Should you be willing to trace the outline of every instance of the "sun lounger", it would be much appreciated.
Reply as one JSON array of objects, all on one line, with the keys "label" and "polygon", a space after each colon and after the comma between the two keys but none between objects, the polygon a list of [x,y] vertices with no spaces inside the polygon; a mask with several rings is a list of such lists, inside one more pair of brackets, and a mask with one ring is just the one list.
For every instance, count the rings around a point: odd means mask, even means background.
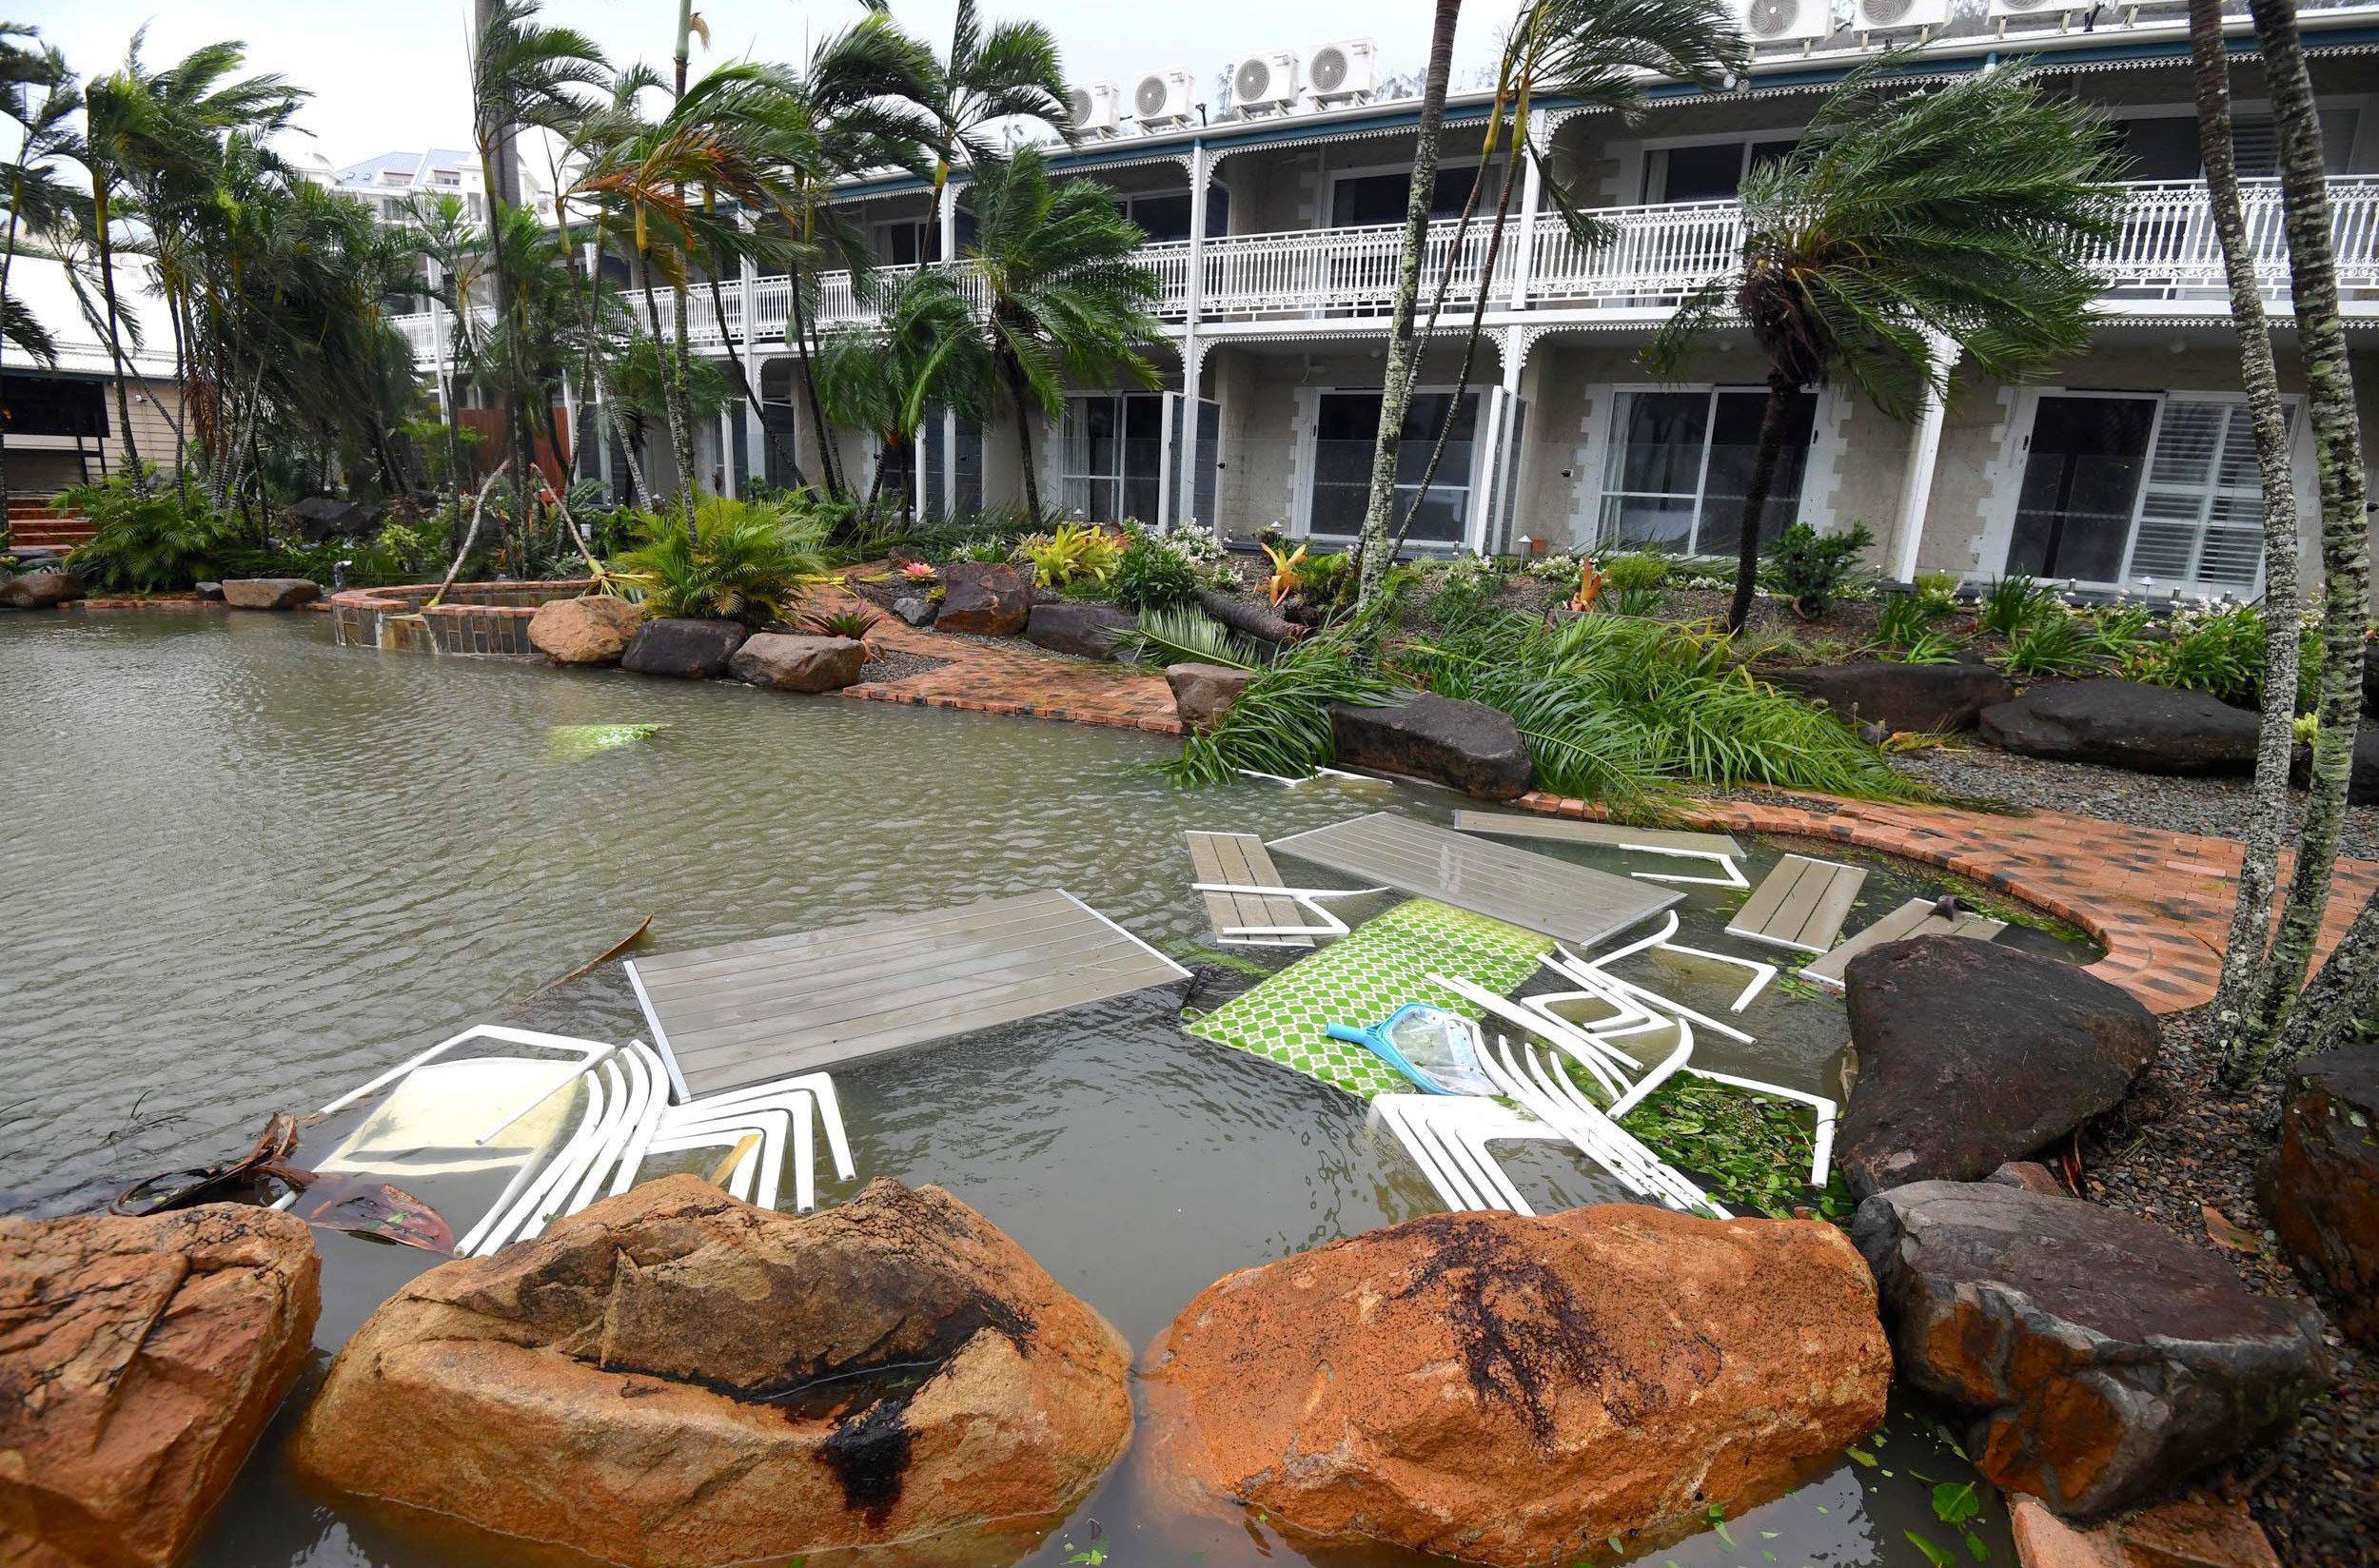
[{"label": "sun lounger", "polygon": [[1801,969],[1801,976],[1839,990],[1844,985],[1844,972],[1851,960],[1875,947],[1921,935],[1945,934],[1990,941],[2005,930],[2005,923],[1971,911],[1960,911],[1951,916],[1941,913],[1937,900],[1913,898]]},{"label": "sun lounger", "polygon": [[1194,832],[1185,833],[1198,880],[1191,886],[1204,895],[1216,944],[1311,949],[1315,938],[1344,936],[1349,928],[1323,906],[1325,900],[1381,893],[1386,889],[1327,890],[1286,888],[1262,841],[1253,834]]},{"label": "sun lounger", "polygon": [[1861,868],[1789,853],[1769,872],[1727,927],[1728,933],[1779,948],[1821,954],[1834,945],[1868,873]]}]

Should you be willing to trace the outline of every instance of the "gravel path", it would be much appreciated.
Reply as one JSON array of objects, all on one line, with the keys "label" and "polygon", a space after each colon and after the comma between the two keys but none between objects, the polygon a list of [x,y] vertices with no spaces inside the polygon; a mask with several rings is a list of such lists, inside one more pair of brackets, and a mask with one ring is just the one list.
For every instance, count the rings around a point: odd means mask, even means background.
[{"label": "gravel path", "polygon": [[[2204,1205],[2264,1240],[2261,1253],[2221,1252],[2251,1288],[2271,1295],[2306,1300],[2307,1286],[2279,1256],[2255,1193],[2256,1163],[2272,1145],[2280,1094],[2270,1087],[2234,1098],[2212,1083],[2213,1036],[2204,1011],[2166,1020],[2164,1049],[2119,1110],[2091,1131],[2084,1147],[2084,1196],[2144,1216],[2197,1245],[2210,1245]],[[2249,1455],[2221,1483],[2245,1495],[2290,1568],[2369,1568],[2379,1533],[2379,1356],[2353,1348],[2331,1326],[2325,1333],[2338,1361],[2330,1395],[2316,1401],[2277,1447]]]},{"label": "gravel path", "polygon": [[[2244,776],[2169,777],[2087,764],[2035,759],[1979,747],[1970,750],[1937,750],[1895,757],[1894,766],[1947,795],[1982,799],[2218,837],[2238,838],[2251,800],[2251,781]],[[2379,808],[2350,807],[2346,814],[2341,852],[2354,858],[2379,859]],[[2303,794],[2291,792],[2292,812],[2301,813]]]},{"label": "gravel path", "polygon": [[875,654],[862,666],[858,683],[880,683],[896,681],[942,668],[951,661],[909,653],[888,651]]}]

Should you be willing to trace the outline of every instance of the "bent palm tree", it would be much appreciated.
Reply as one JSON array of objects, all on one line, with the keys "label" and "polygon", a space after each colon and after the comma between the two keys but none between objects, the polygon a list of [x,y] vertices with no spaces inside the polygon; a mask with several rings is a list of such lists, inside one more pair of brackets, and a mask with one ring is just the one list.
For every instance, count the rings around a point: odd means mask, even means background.
[{"label": "bent palm tree", "polygon": [[1075,134],[1057,47],[1051,32],[1038,22],[1001,22],[985,31],[973,0],[959,0],[954,20],[950,53],[940,62],[926,58],[915,100],[934,120],[932,192],[926,222],[928,236],[934,234],[953,165],[960,160],[973,169],[995,163],[1000,155],[988,135],[991,126],[1021,120],[1041,120],[1071,146]]},{"label": "bent palm tree", "polygon": [[2006,67],[1934,89],[1885,98],[1879,75],[1888,59],[1853,75],[1825,102],[1792,156],[1751,172],[1742,185],[1743,229],[1738,266],[1694,292],[1656,334],[1644,359],[1660,374],[1681,373],[1715,325],[1739,315],[1769,359],[1767,403],[1741,512],[1738,572],[1728,625],[1740,629],[1750,612],[1765,512],[1796,393],[1842,383],[1894,420],[1913,420],[1928,395],[1945,396],[1958,353],[1997,381],[2023,381],[2086,347],[2096,280],[2082,259],[2086,245],[2114,233],[2117,175],[2094,113],[2036,90],[2028,71]]},{"label": "bent palm tree", "polygon": [[[977,418],[988,404],[991,389],[982,376],[984,356],[966,351],[973,327],[962,292],[945,285],[938,274],[926,272],[892,288],[882,302],[884,324],[881,334],[859,329],[828,335],[814,367],[817,390],[828,417],[842,427],[872,432],[884,450],[867,501],[874,507],[888,475],[906,466],[899,455],[911,451],[930,406],[945,405]],[[900,499],[904,519],[911,516],[915,492],[910,487]]]},{"label": "bent palm tree", "polygon": [[975,190],[977,237],[958,268],[922,273],[915,287],[927,291],[915,308],[948,310],[931,303],[935,289],[965,296],[971,284],[981,291],[970,311],[975,329],[967,337],[960,374],[979,375],[1004,390],[1014,413],[1028,509],[1039,516],[1041,503],[1031,436],[1031,418],[1061,416],[1067,382],[1156,386],[1161,379],[1145,352],[1161,335],[1150,310],[1160,292],[1155,272],[1133,260],[1146,236],[1117,211],[1109,188],[1091,180],[1052,186],[1045,154],[1029,146],[1005,164],[978,167]]}]

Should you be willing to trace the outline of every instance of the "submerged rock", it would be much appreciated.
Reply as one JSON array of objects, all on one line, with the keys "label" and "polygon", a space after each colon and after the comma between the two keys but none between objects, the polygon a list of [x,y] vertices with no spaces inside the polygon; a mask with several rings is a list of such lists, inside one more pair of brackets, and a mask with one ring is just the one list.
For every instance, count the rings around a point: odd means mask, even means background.
[{"label": "submerged rock", "polygon": [[1252,671],[1216,664],[1191,661],[1169,665],[1164,672],[1181,721],[1191,730],[1210,731],[1234,705],[1255,676]]},{"label": "submerged rock", "polygon": [[1423,693],[1401,694],[1379,707],[1334,703],[1330,710],[1337,759],[1343,766],[1369,769],[1446,785],[1484,799],[1511,799],[1528,792],[1533,780],[1533,762],[1514,720],[1500,711],[1480,703]]},{"label": "submerged rock", "polygon": [[1845,970],[1845,993],[1858,1070],[1843,1112],[1836,1149],[1845,1179],[1860,1197],[1901,1184],[1937,1179],[1975,1181],[2050,1144],[2117,1105],[2156,1049],[2161,1033],[2153,1016],[2129,992],[2064,962],[1970,938],[1936,934],[1883,945],[1855,958]]},{"label": "submerged rock", "polygon": [[1879,661],[1774,672],[1773,683],[1826,705],[1845,719],[1879,724],[1894,732],[1956,732],[1975,729],[1982,709],[2008,701],[2015,690],[2004,676],[1988,666],[1959,663],[1929,664]]},{"label": "submerged rock", "polygon": [[43,570],[25,573],[0,583],[0,607],[29,610],[51,608],[85,597],[85,587],[79,577],[69,570]]},{"label": "submerged rock", "polygon": [[1145,1353],[1153,1476],[1162,1483],[1247,1505],[1306,1536],[1366,1539],[1494,1565],[1565,1563],[1617,1537],[1632,1551],[1701,1526],[1713,1503],[1732,1514],[1780,1494],[1880,1422],[1892,1369],[1868,1271],[1840,1231],[1819,1222],[1711,1221],[1642,1205],[1609,1204],[1536,1219],[1483,1213],[1428,1216],[1225,1277],[1198,1296]]},{"label": "submerged rock", "polygon": [[2166,1490],[2195,1473],[2272,1439],[2328,1380],[2317,1315],[2307,1305],[2249,1293],[2221,1258],[2142,1219],[2074,1199],[2045,1196],[2000,1184],[1927,1181],[1876,1194],[1860,1205],[1852,1234],[1875,1270],[1900,1373],[1923,1391],[1977,1414],[1968,1447],[1981,1474],[2003,1488],[2034,1494],[2064,1517],[2094,1519]]},{"label": "submerged rock", "polygon": [[750,637],[735,652],[729,667],[736,679],[778,690],[813,694],[836,691],[856,682],[868,656],[865,642],[849,637],[760,633]]},{"label": "submerged rock", "polygon": [[1025,630],[1032,611],[1030,579],[1015,567],[998,563],[951,561],[944,569],[944,598],[934,624],[937,631],[997,637],[1017,635]]},{"label": "submerged rock", "polygon": [[2257,715],[2206,694],[2117,679],[2106,678],[2035,686],[2018,699],[1984,709],[1979,719],[1984,740],[2018,755],[2103,765],[2166,774],[2196,774],[2252,767],[2259,728]]},{"label": "submerged rock", "polygon": [[158,1568],[176,1560],[230,1485],[271,1414],[305,1364],[320,1306],[318,1259],[307,1226],[294,1216],[246,1205],[209,1205],[148,1218],[86,1217],[41,1221],[0,1220],[0,1562],[34,1568]]},{"label": "submerged rock", "polygon": [[531,646],[555,663],[573,666],[600,666],[619,663],[643,621],[643,607],[609,594],[553,599],[538,607],[528,623],[527,634]]},{"label": "submerged rock", "polygon": [[664,618],[645,621],[635,633],[623,656],[621,667],[633,673],[670,677],[707,679],[719,678],[727,673],[731,658],[746,638],[746,629],[733,620],[698,618]]},{"label": "submerged rock", "polygon": [[309,579],[299,578],[268,578],[248,579],[223,579],[222,586],[225,601],[231,609],[263,611],[285,611],[317,601],[323,597],[321,587]]},{"label": "submerged rock", "polygon": [[1127,1350],[1116,1332],[991,1225],[943,1190],[879,1180],[850,1204],[804,1218],[756,1208],[687,1175],[642,1185],[485,1260],[456,1260],[421,1276],[380,1308],[341,1353],[292,1446],[300,1470],[346,1491],[445,1513],[504,1534],[563,1544],[626,1564],[676,1568],[898,1541],[950,1530],[1021,1531],[1061,1516],[1097,1482],[1131,1437]]},{"label": "submerged rock", "polygon": [[2264,1183],[2264,1203],[2282,1245],[2300,1272],[2336,1294],[2342,1328],[2365,1343],[2379,1344],[2379,1053],[2365,1048],[2345,1048],[2305,1058],[2294,1067],[2276,1147]]}]

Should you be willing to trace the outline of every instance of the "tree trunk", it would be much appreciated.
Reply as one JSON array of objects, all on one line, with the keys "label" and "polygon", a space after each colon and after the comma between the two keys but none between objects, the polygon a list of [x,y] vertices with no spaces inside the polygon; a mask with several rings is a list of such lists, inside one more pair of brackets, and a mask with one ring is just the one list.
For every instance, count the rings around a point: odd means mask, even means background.
[{"label": "tree trunk", "polygon": [[2285,1065],[2301,1055],[2331,1048],[2350,1039],[2359,1022],[2367,1030],[2379,998],[2379,895],[2368,899],[2332,951],[2304,988],[2281,1035],[2276,1059]]},{"label": "tree trunk", "polygon": [[693,529],[696,494],[694,434],[691,416],[689,384],[690,352],[688,326],[688,293],[682,285],[673,285],[673,351],[667,373],[673,438],[682,475],[683,508],[689,532]]},{"label": "tree trunk", "polygon": [[1030,420],[1036,406],[1032,402],[1021,368],[1010,355],[1001,355],[1002,372],[1008,384],[1016,421],[1020,459],[1028,510],[1036,528],[1042,516],[1042,507],[1030,434]]},{"label": "tree trunk", "polygon": [[2364,638],[2369,614],[2369,526],[2354,386],[2340,318],[2333,229],[2316,110],[2292,0],[2251,0],[2279,140],[2279,176],[2301,361],[2319,475],[2325,590],[2320,689],[2305,817],[2289,891],[2254,1004],[2231,1035],[2222,1074],[2229,1083],[2243,1083],[2262,1068],[2288,1019],[2309,969],[2332,879],[2361,707]]},{"label": "tree trunk", "polygon": [[829,500],[841,498],[840,467],[836,456],[830,425],[826,418],[813,378],[809,338],[808,316],[801,275],[796,268],[789,276],[789,305],[793,341],[800,369],[805,396],[819,441],[818,466]]},{"label": "tree trunk", "polygon": [[[671,365],[661,363],[665,418],[670,429],[673,457],[679,469],[678,477],[685,498],[684,508],[688,530],[693,526],[691,432],[687,425],[680,386],[676,382]],[[646,305],[648,322],[658,360],[665,359],[673,350],[663,338],[649,264],[639,259],[640,287]]]},{"label": "tree trunk", "polygon": [[1740,632],[1747,620],[1754,599],[1760,554],[1760,521],[1771,493],[1781,454],[1792,398],[1799,388],[1782,367],[1772,367],[1767,379],[1768,394],[1759,437],[1759,445],[1742,507],[1736,584],[1728,614],[1727,629],[1730,634]]},{"label": "tree trunk", "polygon": [[2252,250],[2244,225],[2235,163],[2221,0],[2191,0],[2190,19],[2200,146],[2212,219],[2223,251],[2244,384],[2256,446],[2263,494],[2266,587],[2263,607],[2267,639],[2261,722],[2253,797],[2246,826],[2241,872],[2215,1009],[2226,1029],[2246,1014],[2264,973],[2263,953],[2271,924],[2280,846],[2288,817],[2300,614],[2297,518],[2285,420]]},{"label": "tree trunk", "polygon": [[93,221],[117,408],[125,463],[134,494],[146,495],[148,489],[130,419],[128,395],[123,362],[109,226],[109,203],[104,174],[93,173]]},{"label": "tree trunk", "polygon": [[1378,595],[1391,560],[1386,526],[1393,504],[1398,456],[1419,353],[1415,323],[1420,270],[1429,222],[1451,56],[1462,0],[1436,0],[1400,270],[1384,377],[1382,408],[1367,502],[1359,547],[1358,613]]},{"label": "tree trunk", "polygon": [[[513,284],[501,245],[502,215],[507,206],[501,193],[517,186],[517,169],[510,156],[510,127],[483,127],[479,148],[487,198],[487,271],[492,286],[495,331],[503,332],[512,329]],[[510,463],[522,497],[521,512],[525,515],[525,484],[531,460],[521,444],[521,425],[513,388],[507,377],[496,386],[498,421],[503,436],[502,458]],[[468,321],[469,300],[459,289],[459,321]],[[483,26],[488,0],[478,0]]]}]

